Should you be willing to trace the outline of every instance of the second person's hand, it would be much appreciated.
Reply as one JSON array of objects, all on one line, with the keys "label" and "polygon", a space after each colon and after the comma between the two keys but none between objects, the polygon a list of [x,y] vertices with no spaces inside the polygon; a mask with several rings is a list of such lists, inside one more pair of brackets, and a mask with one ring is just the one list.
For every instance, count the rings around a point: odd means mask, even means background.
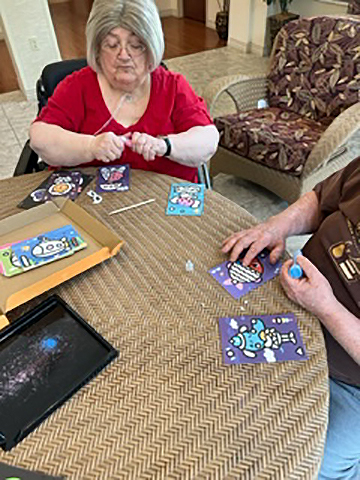
[{"label": "second person's hand", "polygon": [[304,273],[303,277],[299,279],[293,279],[290,274],[289,269],[293,263],[293,260],[288,260],[283,264],[280,275],[280,280],[285,292],[289,298],[314,314],[320,317],[326,313],[326,311],[332,310],[333,306],[337,301],[334,296],[333,291],[328,281],[324,276],[306,257],[299,255],[297,261]]},{"label": "second person's hand", "polygon": [[268,248],[270,251],[270,262],[273,264],[279,260],[285,249],[286,231],[282,226],[278,220],[274,218],[270,218],[267,222],[258,225],[249,229],[234,233],[223,241],[222,246],[222,252],[226,253],[230,252],[230,261],[236,261],[240,254],[246,249],[249,249],[243,260],[243,265],[248,266],[251,262],[264,248]]}]

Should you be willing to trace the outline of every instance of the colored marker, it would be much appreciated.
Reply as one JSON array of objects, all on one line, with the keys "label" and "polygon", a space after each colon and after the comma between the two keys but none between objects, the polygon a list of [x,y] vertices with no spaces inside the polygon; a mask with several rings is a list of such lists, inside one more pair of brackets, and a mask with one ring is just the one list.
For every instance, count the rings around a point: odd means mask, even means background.
[{"label": "colored marker", "polygon": [[298,279],[302,277],[303,275],[303,271],[301,267],[297,262],[297,256],[302,254],[301,250],[297,250],[294,254],[294,261],[293,265],[289,268],[289,272],[290,276],[294,279]]}]

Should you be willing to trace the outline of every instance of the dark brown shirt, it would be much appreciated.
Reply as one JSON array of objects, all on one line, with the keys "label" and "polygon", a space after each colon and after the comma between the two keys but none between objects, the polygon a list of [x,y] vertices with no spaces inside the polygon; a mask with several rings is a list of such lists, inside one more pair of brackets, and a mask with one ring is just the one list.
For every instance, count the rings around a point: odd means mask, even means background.
[{"label": "dark brown shirt", "polygon": [[[360,319],[360,156],[346,167],[317,185],[314,189],[319,201],[321,222],[318,229],[304,247],[303,253],[322,273],[329,281],[336,297],[347,309]],[[360,367],[347,353],[325,328],[323,327],[328,357],[330,376],[349,384],[360,386]]]}]

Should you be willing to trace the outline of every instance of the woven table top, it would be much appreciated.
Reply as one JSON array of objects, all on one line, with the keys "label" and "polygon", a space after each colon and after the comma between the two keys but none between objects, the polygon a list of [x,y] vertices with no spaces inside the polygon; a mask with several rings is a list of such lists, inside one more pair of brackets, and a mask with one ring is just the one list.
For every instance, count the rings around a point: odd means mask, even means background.
[{"label": "woven table top", "polygon": [[[277,277],[238,300],[233,299],[206,271],[225,260],[219,249],[222,240],[234,231],[251,226],[255,221],[247,212],[215,192],[206,191],[205,212],[201,217],[170,217],[165,215],[168,193],[174,178],[136,170],[131,172],[131,191],[103,194],[103,202],[94,206],[90,197],[83,193],[75,201],[126,241],[119,254],[10,313],[10,320],[56,292],[120,352],[119,357],[10,452],[0,451],[0,462],[75,479],[315,479],[320,464],[327,425],[328,392],[326,354],[319,321],[287,299]],[[217,318],[242,314],[272,314],[294,312],[309,355],[309,361],[245,365],[223,365]],[[18,213],[16,205],[46,178],[48,172],[7,179],[0,182],[1,219]],[[157,202],[112,216],[107,212],[154,197]],[[195,267],[193,273],[185,270],[186,260],[191,260]],[[86,189],[94,188],[94,182]]]}]

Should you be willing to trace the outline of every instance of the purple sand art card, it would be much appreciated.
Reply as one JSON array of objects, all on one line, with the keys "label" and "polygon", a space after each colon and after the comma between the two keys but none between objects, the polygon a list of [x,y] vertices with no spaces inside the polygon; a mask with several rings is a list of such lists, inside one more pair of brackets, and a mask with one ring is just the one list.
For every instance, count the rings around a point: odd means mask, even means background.
[{"label": "purple sand art card", "polygon": [[99,167],[96,188],[96,193],[109,192],[116,192],[125,191],[129,190],[130,186],[130,167],[128,163],[124,165],[115,165],[107,167]]},{"label": "purple sand art card", "polygon": [[265,249],[254,258],[250,265],[246,267],[242,265],[242,260],[245,255],[244,251],[235,262],[226,261],[217,266],[210,269],[209,272],[235,299],[239,299],[250,291],[260,286],[267,281],[275,277],[280,272],[281,263],[271,264],[269,257],[269,251]]},{"label": "purple sand art card", "polygon": [[55,172],[49,177],[49,181],[42,201],[47,201],[55,198],[64,197],[69,198],[73,200],[77,197],[81,190],[82,176],[81,172],[75,171],[66,171],[62,172]]},{"label": "purple sand art card", "polygon": [[296,322],[295,314],[286,314],[247,316],[224,317],[219,319],[219,327],[224,363],[229,364],[254,363],[269,363],[286,361],[291,360],[308,360],[303,341]]},{"label": "purple sand art card", "polygon": [[[58,196],[62,196],[66,198],[70,197],[73,201],[77,197],[77,193],[72,191],[67,184],[63,185],[58,179],[58,183],[54,186],[54,182],[50,181],[53,174],[46,179],[33,191],[23,200],[18,204],[18,208],[29,209],[43,203],[48,200],[53,198],[56,195],[50,196],[49,189],[54,192],[58,191]],[[53,173],[62,174],[67,177],[71,176],[71,180],[74,179],[74,181],[77,185],[79,179],[79,184],[77,188],[79,193],[94,179],[93,175],[84,174],[79,171],[61,171]]]}]

